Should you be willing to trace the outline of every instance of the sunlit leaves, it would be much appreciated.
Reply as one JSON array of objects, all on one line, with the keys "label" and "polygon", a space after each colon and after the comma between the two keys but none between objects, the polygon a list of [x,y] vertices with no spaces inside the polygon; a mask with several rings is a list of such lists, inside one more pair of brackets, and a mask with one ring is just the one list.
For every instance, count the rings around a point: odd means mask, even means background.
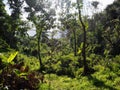
[{"label": "sunlit leaves", "polygon": [[18,53],[18,51],[16,51],[16,52],[11,54],[8,59],[7,62],[9,63],[14,60],[14,59]]}]

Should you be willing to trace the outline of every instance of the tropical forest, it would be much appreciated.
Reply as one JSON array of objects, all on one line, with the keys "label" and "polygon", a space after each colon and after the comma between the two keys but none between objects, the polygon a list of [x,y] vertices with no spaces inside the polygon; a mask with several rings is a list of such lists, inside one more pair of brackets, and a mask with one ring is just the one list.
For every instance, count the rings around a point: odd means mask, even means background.
[{"label": "tropical forest", "polygon": [[120,90],[120,0],[0,0],[0,90]]}]

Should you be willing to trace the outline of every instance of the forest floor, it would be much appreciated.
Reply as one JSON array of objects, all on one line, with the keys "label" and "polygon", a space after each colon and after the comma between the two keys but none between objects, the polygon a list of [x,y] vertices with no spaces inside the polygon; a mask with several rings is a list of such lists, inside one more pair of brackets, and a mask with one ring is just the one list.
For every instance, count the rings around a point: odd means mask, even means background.
[{"label": "forest floor", "polygon": [[[102,60],[99,62],[102,62],[102,64],[97,64],[92,67],[95,71],[95,72],[87,76],[83,76],[81,73],[83,72],[83,68],[79,68],[78,71],[73,70],[72,72],[74,73],[75,77],[67,77],[70,75],[58,75],[51,73],[52,74],[46,73],[45,72],[44,81],[44,82],[39,84],[39,90],[120,90],[120,64],[119,59],[120,61],[120,56],[116,56],[111,62],[109,60],[108,64],[103,63]],[[39,67],[39,61],[34,57],[29,56],[29,57],[25,55],[21,54],[19,54],[17,58],[20,63],[20,60],[24,60],[26,66],[27,64],[30,68],[30,71],[33,71],[38,69]],[[60,69],[59,64],[60,61],[56,64],[52,62],[53,68],[58,68],[56,69],[61,70],[62,66]],[[5,59],[8,58],[9,53],[6,54],[6,51],[4,54],[3,52],[1,58],[3,58],[3,60],[7,60]],[[69,58],[64,56],[65,57],[60,59],[62,60],[63,58],[63,61],[67,61],[73,58],[71,57],[73,56],[69,55]],[[74,59],[73,62],[75,61],[76,62],[75,58],[72,59]],[[66,68],[63,68],[63,72],[64,71]],[[69,65],[69,67],[67,69],[71,67]]]},{"label": "forest floor", "polygon": [[95,73],[88,76],[81,76],[74,78],[73,78],[66,76],[58,76],[54,74],[46,74],[45,76],[45,80],[43,84],[41,85],[40,86],[40,90],[120,90],[120,77],[115,73],[111,71],[112,72],[108,72],[108,70],[104,70],[102,67],[102,70],[99,72],[95,72]]}]

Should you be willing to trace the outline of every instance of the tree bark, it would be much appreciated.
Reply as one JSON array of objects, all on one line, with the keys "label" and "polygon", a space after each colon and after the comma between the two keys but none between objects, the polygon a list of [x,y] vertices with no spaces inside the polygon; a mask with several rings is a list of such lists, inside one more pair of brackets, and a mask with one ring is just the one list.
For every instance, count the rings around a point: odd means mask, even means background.
[{"label": "tree bark", "polygon": [[84,35],[83,38],[83,44],[82,53],[83,59],[84,69],[83,74],[86,75],[87,75],[88,71],[88,68],[86,60],[86,29],[85,24],[84,24],[81,16],[81,12],[80,7],[79,0],[77,0],[78,12],[79,16],[79,20],[82,26],[83,34]]},{"label": "tree bark", "polygon": [[41,35],[42,31],[43,30],[39,31],[38,36],[38,57],[40,65],[40,71],[42,74],[43,66],[41,56],[41,45],[40,47],[41,41]]}]

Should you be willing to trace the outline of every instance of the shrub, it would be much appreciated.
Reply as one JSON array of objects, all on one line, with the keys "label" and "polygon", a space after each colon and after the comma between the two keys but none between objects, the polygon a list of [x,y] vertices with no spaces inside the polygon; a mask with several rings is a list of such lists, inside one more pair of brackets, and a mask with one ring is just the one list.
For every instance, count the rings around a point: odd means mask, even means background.
[{"label": "shrub", "polygon": [[[29,62],[27,61],[28,60],[30,59],[22,55],[17,58],[15,58],[18,52],[13,53],[9,52],[11,53],[6,53],[6,57],[4,54],[4,52],[2,55],[0,59],[0,70],[1,68],[0,75],[0,90],[7,90],[5,89],[12,90],[18,90],[23,89],[32,90],[36,90],[38,87],[40,82],[41,83],[42,83],[44,78],[44,75],[38,72],[29,70],[29,66],[31,65],[25,63]],[[23,58],[22,60],[18,59],[22,57]],[[9,57],[8,59],[8,55],[10,55]],[[27,60],[26,61],[23,61],[23,60]],[[31,63],[30,61],[29,63]],[[35,61],[34,62],[35,64]]]},{"label": "shrub", "polygon": [[116,77],[118,78],[115,78],[114,82],[114,86],[118,88],[119,90],[120,88],[120,77]]},{"label": "shrub", "polygon": [[76,78],[80,78],[83,72],[83,68],[79,68],[75,73]]},{"label": "shrub", "polygon": [[[26,66],[23,70],[22,66],[23,67],[21,63],[21,65],[17,65],[16,63],[16,65],[12,65],[10,64],[9,66],[5,67],[2,71],[0,75],[1,79],[0,77],[0,85],[1,83],[0,89],[4,90],[6,87],[10,90],[17,90],[24,89],[31,90],[35,90],[37,89],[40,82],[40,81],[43,82],[43,77],[44,79],[43,75],[37,72],[28,72],[28,71]],[[20,68],[20,69],[18,68],[19,66]]]},{"label": "shrub", "polygon": [[30,67],[30,71],[37,70],[38,70],[40,66],[39,61],[36,57],[31,56],[27,56],[23,54],[18,54],[17,59],[17,63],[22,62],[24,62],[26,66],[29,66]]},{"label": "shrub", "polygon": [[62,56],[59,58],[58,57],[58,62],[56,63],[57,64],[52,66],[56,69],[56,73],[59,75],[67,75],[71,77],[74,77],[76,75],[74,74],[77,66],[78,66],[78,62],[77,61],[78,57],[74,57],[74,55],[72,52],[71,54]]}]

